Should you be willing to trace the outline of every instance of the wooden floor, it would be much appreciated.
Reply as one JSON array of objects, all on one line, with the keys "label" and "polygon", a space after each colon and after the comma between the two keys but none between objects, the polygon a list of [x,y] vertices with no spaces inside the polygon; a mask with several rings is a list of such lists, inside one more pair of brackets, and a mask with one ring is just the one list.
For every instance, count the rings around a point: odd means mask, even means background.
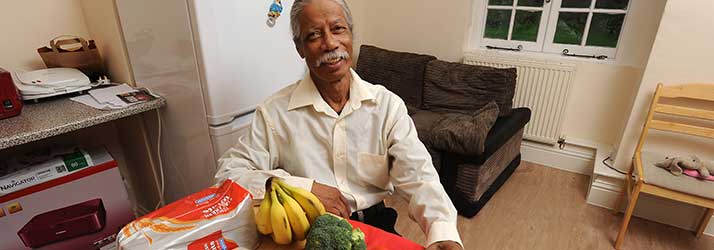
[{"label": "wooden floor", "polygon": [[[474,217],[470,219],[458,216],[458,228],[467,250],[476,249],[482,250],[495,249],[541,249],[545,250],[598,249],[611,249],[622,219],[622,214],[614,215],[608,210],[586,204],[585,197],[590,177],[524,162],[484,208]],[[669,250],[679,249],[698,250],[714,250],[714,237],[704,236],[697,240],[691,232],[665,225],[633,217],[622,249]],[[400,215],[397,225],[397,231],[404,236],[423,245],[425,238],[418,225],[408,218],[407,203],[400,198],[391,198],[386,201],[387,205],[396,208]]]}]

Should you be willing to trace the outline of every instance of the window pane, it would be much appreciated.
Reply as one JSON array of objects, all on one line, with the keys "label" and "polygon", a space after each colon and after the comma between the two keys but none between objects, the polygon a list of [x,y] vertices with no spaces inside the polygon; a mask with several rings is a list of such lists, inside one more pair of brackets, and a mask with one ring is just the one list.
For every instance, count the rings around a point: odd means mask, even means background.
[{"label": "window pane", "polygon": [[592,0],[562,0],[561,8],[589,8],[592,2]]},{"label": "window pane", "polygon": [[581,43],[587,19],[588,13],[580,13],[564,12],[560,12],[559,15],[554,39],[553,43],[568,44],[575,44],[579,45]]},{"label": "window pane", "polygon": [[536,41],[537,39],[542,11],[528,11],[518,10],[516,13],[512,35],[512,40],[529,41]]},{"label": "window pane", "polygon": [[512,6],[513,2],[513,0],[489,0],[489,5],[503,5]]},{"label": "window pane", "polygon": [[508,32],[510,23],[511,10],[488,10],[487,18],[486,21],[485,34],[484,36],[488,38],[502,39],[506,40],[508,36]]},{"label": "window pane", "polygon": [[541,7],[542,7],[544,1],[542,0],[518,0],[517,5],[520,6]]},{"label": "window pane", "polygon": [[625,16],[625,14],[612,14],[594,13],[593,16],[586,45],[609,47],[613,48],[617,46],[619,36]]},{"label": "window pane", "polygon": [[608,9],[626,9],[629,1],[627,0],[597,0],[595,8]]}]

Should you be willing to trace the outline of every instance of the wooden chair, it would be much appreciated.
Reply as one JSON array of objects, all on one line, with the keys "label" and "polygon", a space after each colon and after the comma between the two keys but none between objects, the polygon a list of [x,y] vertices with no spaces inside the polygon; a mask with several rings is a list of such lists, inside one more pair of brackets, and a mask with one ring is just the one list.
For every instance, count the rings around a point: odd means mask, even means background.
[{"label": "wooden chair", "polygon": [[[653,119],[655,113],[670,115],[678,118],[685,117],[689,119],[693,118],[708,121],[714,121],[714,109],[703,109],[677,104],[662,104],[660,98],[685,98],[714,104],[714,85],[694,84],[670,87],[665,87],[660,83],[657,87],[642,133],[635,152],[633,164],[625,178],[625,187],[617,200],[614,210],[615,214],[619,211],[626,194],[629,196],[629,201],[618,236],[615,243],[615,249],[620,249],[629,223],[639,195],[641,192],[695,205],[708,209],[696,233],[697,237],[701,236],[714,212],[714,182],[702,181],[688,177],[675,177],[665,170],[655,166],[652,164],[665,158],[652,159],[651,154],[642,152],[643,145],[650,129],[703,137],[714,139],[714,129],[690,124]],[[632,172],[636,171],[635,177]]]}]

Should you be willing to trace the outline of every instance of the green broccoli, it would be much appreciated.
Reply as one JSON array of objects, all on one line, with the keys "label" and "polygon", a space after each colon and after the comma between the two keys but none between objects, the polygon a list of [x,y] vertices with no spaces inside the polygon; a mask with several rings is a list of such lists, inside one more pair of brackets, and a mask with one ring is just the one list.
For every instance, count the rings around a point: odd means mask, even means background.
[{"label": "green broccoli", "polygon": [[365,235],[359,228],[353,229],[351,225],[346,220],[330,215],[322,215],[312,224],[307,236],[305,248],[307,250],[366,250]]},{"label": "green broccoli", "polygon": [[325,226],[311,228],[308,233],[305,248],[307,250],[352,250],[352,239],[350,230],[344,228],[336,225],[323,225]]},{"label": "green broccoli", "polygon": [[366,250],[367,248],[365,240],[365,234],[358,228],[356,228],[352,230],[351,235],[352,246],[352,250]]},{"label": "green broccoli", "polygon": [[311,226],[311,228],[319,228],[324,226],[333,225],[341,227],[351,231],[352,227],[350,223],[345,220],[341,218],[329,214],[325,214],[320,216],[319,216]]}]

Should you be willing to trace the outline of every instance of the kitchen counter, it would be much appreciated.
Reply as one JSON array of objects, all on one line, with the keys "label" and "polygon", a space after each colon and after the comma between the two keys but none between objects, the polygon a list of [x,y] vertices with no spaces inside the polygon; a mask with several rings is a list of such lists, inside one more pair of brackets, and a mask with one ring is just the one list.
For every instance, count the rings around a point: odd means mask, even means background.
[{"label": "kitchen counter", "polygon": [[123,109],[113,110],[100,110],[69,100],[69,98],[57,98],[59,99],[46,100],[36,104],[26,103],[22,111],[21,115],[3,120],[0,120],[0,150],[27,143],[70,132],[144,112],[160,108],[166,105],[166,100],[163,98],[158,98],[154,100],[130,106]]}]

